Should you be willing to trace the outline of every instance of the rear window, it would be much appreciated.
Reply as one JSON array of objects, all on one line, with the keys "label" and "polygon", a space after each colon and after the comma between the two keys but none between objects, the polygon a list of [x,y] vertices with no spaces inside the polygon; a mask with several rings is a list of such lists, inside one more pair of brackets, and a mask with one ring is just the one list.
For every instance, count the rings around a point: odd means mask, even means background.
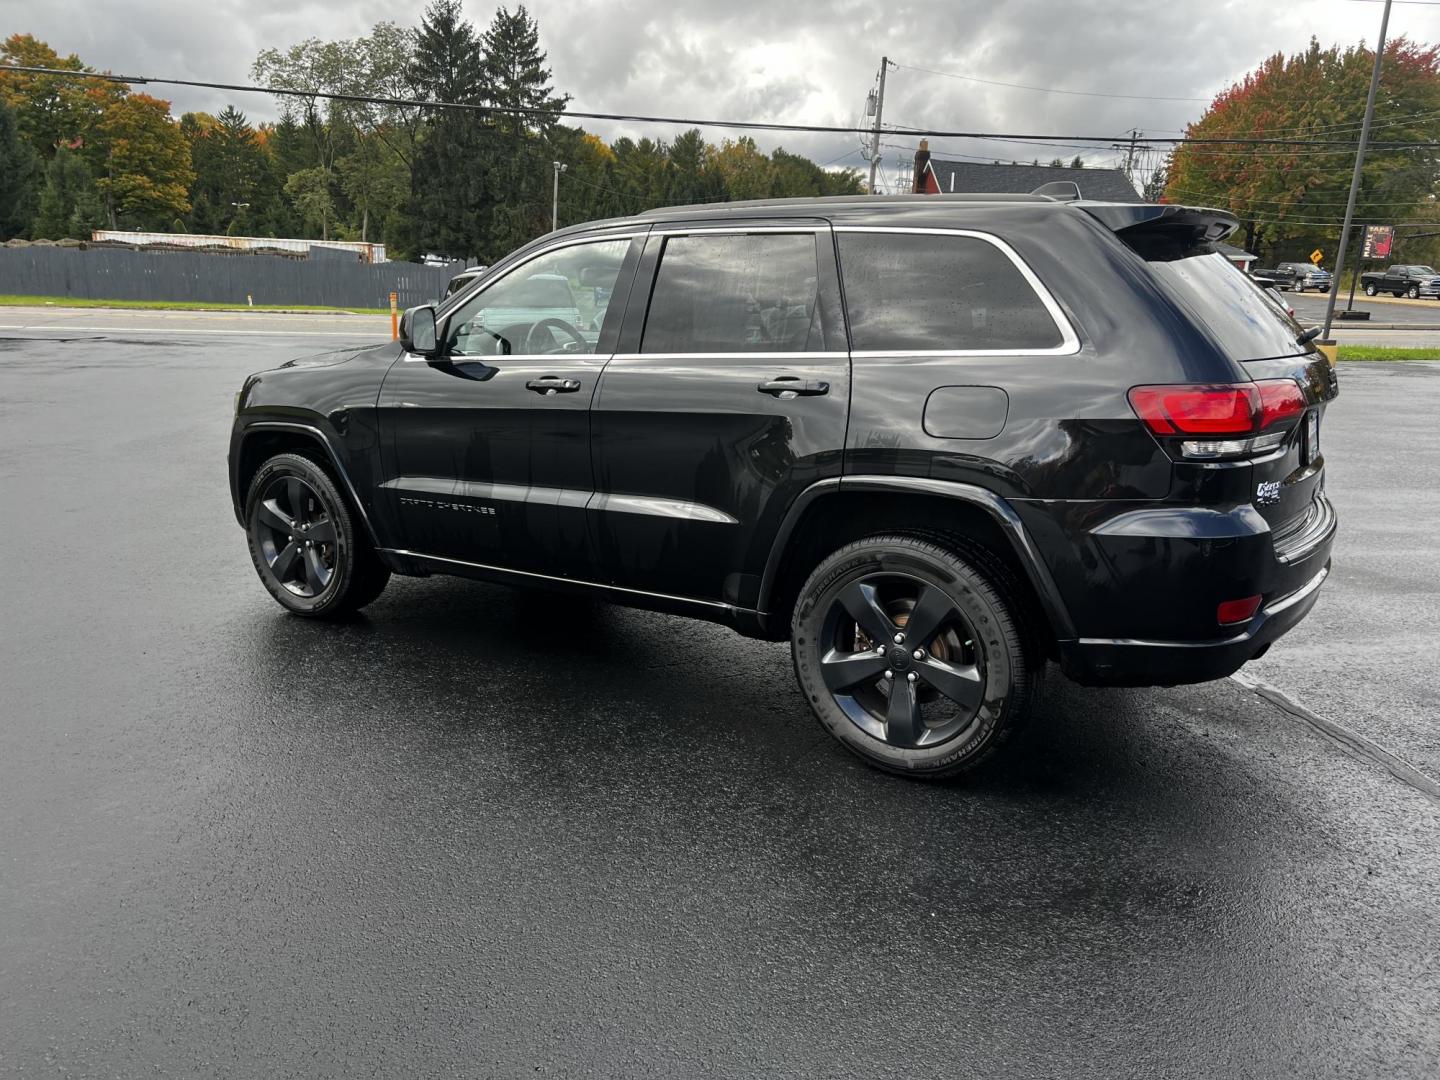
[{"label": "rear window", "polygon": [[537,275],[517,285],[509,299],[514,306],[520,308],[572,308],[577,305],[566,280],[561,277],[545,277]]},{"label": "rear window", "polygon": [[1032,286],[1010,258],[992,243],[978,238],[939,234],[839,233],[839,243],[844,289],[854,350],[916,352],[954,350],[984,350],[1004,353],[1059,348],[1065,337]]},{"label": "rear window", "polygon": [[1210,245],[1180,245],[1157,238],[1128,238],[1123,236],[1147,261],[1168,292],[1203,323],[1231,359],[1253,360],[1309,353],[1310,347],[1297,342],[1297,324],[1266,298],[1260,288]]}]

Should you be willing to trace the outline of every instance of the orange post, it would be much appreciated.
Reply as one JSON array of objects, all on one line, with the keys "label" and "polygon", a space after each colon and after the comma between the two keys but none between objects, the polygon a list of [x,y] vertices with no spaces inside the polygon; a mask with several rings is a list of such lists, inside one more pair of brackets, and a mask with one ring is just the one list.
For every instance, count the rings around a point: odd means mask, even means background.
[{"label": "orange post", "polygon": [[392,340],[398,340],[398,324],[399,320],[398,309],[398,293],[393,290],[390,294],[390,309],[392,328]]}]

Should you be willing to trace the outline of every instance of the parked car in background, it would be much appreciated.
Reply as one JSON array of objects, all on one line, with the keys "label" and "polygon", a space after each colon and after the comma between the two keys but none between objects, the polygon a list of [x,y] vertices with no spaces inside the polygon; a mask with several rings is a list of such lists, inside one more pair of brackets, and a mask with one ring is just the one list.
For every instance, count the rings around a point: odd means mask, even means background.
[{"label": "parked car in background", "polygon": [[453,276],[448,283],[442,300],[459,293],[484,273],[487,267],[482,265],[478,265],[466,269]]},{"label": "parked car in background", "polygon": [[1394,296],[1415,299],[1423,297],[1440,297],[1440,274],[1427,265],[1396,265],[1389,266],[1384,272],[1376,271],[1361,274],[1360,282],[1367,296],[1374,296],[1382,292],[1388,292]]},{"label": "parked car in background", "polygon": [[1295,318],[1295,310],[1281,292],[1272,282],[1264,281],[1257,281],[1256,284],[1261,287],[1261,291],[1266,298],[1289,318]]},{"label": "parked car in background", "polygon": [[[509,256],[465,293],[405,312],[397,342],[251,375],[237,397],[229,460],[234,511],[263,587],[292,614],[333,619],[374,601],[392,574],[456,574],[518,586],[542,586],[717,622],[751,636],[789,643],[802,697],[827,732],[869,764],[910,777],[942,777],[973,767],[1014,736],[1033,706],[1047,661],[1088,685],[1169,685],[1223,678],[1266,650],[1310,611],[1329,572],[1336,518],[1325,495],[1321,415],[1338,390],[1334,369],[1303,333],[1211,246],[1238,224],[1222,210],[1025,196],[934,196],[772,200],[670,208],[553,232]],[[550,629],[539,634],[533,678],[577,678],[553,643],[576,633],[569,609],[535,600]],[[654,628],[705,665],[705,639],[665,620]],[[517,694],[504,678],[491,685],[482,659],[474,667],[476,693]],[[641,662],[617,678],[664,679]]]},{"label": "parked car in background", "polygon": [[1295,279],[1294,271],[1277,267],[1273,269],[1253,268],[1250,272],[1250,276],[1258,281],[1267,282],[1278,288],[1289,288],[1293,286]]},{"label": "parked car in background", "polygon": [[1296,293],[1302,293],[1308,289],[1312,289],[1322,292],[1328,292],[1332,283],[1332,276],[1327,270],[1307,262],[1283,262],[1276,268],[1281,271],[1290,271],[1293,276],[1291,287]]}]

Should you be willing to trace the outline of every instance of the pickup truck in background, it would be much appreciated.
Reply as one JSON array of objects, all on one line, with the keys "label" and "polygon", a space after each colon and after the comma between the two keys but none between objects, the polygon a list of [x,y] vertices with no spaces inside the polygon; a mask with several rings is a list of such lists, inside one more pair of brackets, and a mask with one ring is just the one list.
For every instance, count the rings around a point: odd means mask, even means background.
[{"label": "pickup truck in background", "polygon": [[1422,297],[1440,297],[1440,276],[1432,267],[1425,265],[1397,265],[1390,265],[1384,272],[1374,271],[1362,273],[1360,281],[1366,295],[1373,296],[1383,292],[1388,292],[1397,297],[1405,296],[1414,299]]},{"label": "pickup truck in background", "polygon": [[1292,290],[1301,294],[1307,289],[1315,289],[1321,292],[1329,292],[1333,278],[1330,273],[1318,266],[1303,262],[1281,262],[1277,269],[1281,271],[1290,271],[1293,275]]},{"label": "pickup truck in background", "polygon": [[1274,269],[1267,269],[1255,268],[1250,270],[1250,276],[1258,281],[1271,283],[1272,287],[1280,289],[1287,289],[1293,286],[1296,279],[1293,271],[1282,267]]}]

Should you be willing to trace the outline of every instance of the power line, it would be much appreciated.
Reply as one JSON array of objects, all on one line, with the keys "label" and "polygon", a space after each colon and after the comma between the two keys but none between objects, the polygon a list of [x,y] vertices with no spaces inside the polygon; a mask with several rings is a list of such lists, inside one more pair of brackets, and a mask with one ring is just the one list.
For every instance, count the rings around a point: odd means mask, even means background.
[{"label": "power line", "polygon": [[[406,108],[463,110],[483,115],[493,114],[543,117],[557,121],[562,116],[580,119],[748,130],[854,134],[873,134],[873,128],[842,125],[793,124],[773,122],[670,117],[651,115],[517,107],[388,97],[248,84],[236,84],[146,76],[127,76],[18,65],[0,65],[0,71],[84,79],[95,79],[130,85],[169,85],[276,96],[331,100]],[[1112,135],[998,133],[956,130],[914,129],[918,132],[941,138],[962,138],[1043,144],[1070,140],[1074,142],[1111,144],[1116,138]],[[1306,139],[1283,139],[1163,137],[1146,136],[1133,140],[1140,145],[1174,145],[1335,146],[1353,150],[1353,142]],[[1375,145],[1370,149],[1440,149],[1440,142],[1400,144],[1394,147]]]},{"label": "power line", "polygon": [[1074,96],[1155,101],[1198,102],[1212,100],[1207,97],[1169,97],[1161,96],[1079,91],[1004,82],[905,64],[894,64],[899,68],[926,73],[932,75],[1007,88]]}]

